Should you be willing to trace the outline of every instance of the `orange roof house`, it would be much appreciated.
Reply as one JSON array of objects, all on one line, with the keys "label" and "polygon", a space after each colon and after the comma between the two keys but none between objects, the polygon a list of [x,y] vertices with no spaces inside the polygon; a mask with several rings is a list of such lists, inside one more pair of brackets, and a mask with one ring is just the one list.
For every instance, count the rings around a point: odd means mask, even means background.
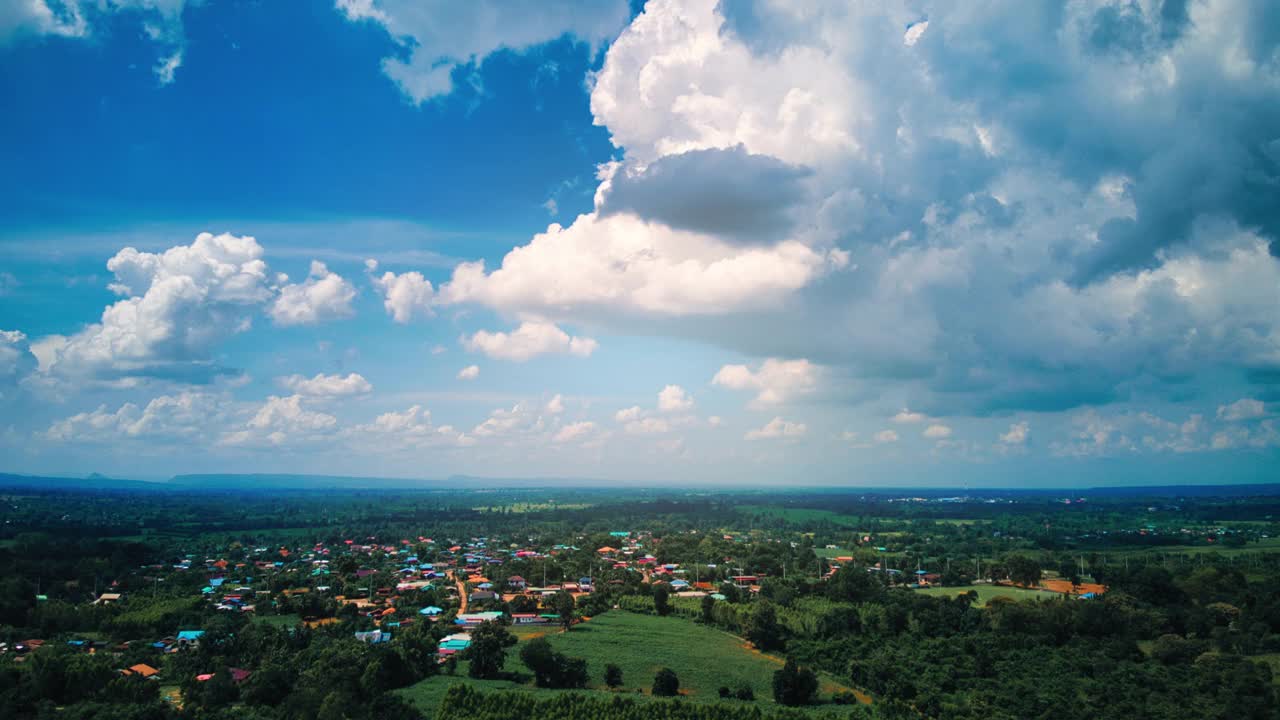
[{"label": "orange roof house", "polygon": [[609,554],[617,552],[617,549],[609,546],[605,546],[598,549],[596,553],[605,554]]},{"label": "orange roof house", "polygon": [[146,679],[159,674],[159,670],[148,665],[140,663],[121,671],[125,676],[137,675]]}]

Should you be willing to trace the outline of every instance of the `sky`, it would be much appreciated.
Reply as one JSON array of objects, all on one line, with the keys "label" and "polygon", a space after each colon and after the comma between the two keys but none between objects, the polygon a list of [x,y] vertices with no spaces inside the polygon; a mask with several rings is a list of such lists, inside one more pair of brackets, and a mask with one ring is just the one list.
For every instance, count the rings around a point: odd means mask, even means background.
[{"label": "sky", "polygon": [[654,485],[1049,487],[1280,481],[1280,4],[1266,0],[1132,0],[822,3],[793,0],[545,0],[262,2],[227,0],[4,0],[0,15],[0,472],[151,479],[179,474],[280,472],[394,477],[581,478]]}]

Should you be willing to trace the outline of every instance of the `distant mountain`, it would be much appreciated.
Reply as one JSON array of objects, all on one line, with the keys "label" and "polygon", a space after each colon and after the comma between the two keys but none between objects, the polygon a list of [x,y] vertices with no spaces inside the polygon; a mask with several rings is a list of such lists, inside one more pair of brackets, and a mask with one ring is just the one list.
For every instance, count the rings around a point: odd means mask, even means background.
[{"label": "distant mountain", "polygon": [[163,489],[167,486],[163,483],[110,478],[95,473],[85,478],[76,478],[35,476],[0,473],[0,488],[11,488],[45,490],[62,489],[95,490],[150,490]]},{"label": "distant mountain", "polygon": [[173,487],[183,489],[238,490],[257,490],[261,489],[290,490],[343,489],[394,490],[421,489],[441,489],[450,487],[448,481],[420,479],[288,474],[192,474],[174,476],[167,484]]},{"label": "distant mountain", "polygon": [[564,488],[628,488],[678,491],[687,490],[759,493],[763,495],[782,490],[792,493],[837,494],[857,494],[871,496],[913,496],[935,498],[960,497],[1065,497],[1121,498],[1228,497],[1280,496],[1280,483],[1217,485],[1140,486],[1075,488],[1006,488],[840,487],[760,486],[742,487],[711,485],[674,487],[588,478],[537,477],[529,478],[496,478],[456,475],[443,479],[423,479],[287,474],[195,474],[175,476],[167,481],[142,481],[113,478],[94,473],[86,478],[35,476],[0,473],[0,489],[191,492],[208,491],[285,491],[364,490],[378,491],[417,490],[466,490]]}]

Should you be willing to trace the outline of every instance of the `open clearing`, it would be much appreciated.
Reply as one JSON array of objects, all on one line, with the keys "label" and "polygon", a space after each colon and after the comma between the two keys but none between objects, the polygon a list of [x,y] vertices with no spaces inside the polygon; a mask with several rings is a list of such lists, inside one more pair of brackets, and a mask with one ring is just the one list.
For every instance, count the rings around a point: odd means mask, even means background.
[{"label": "open clearing", "polygon": [[[637,689],[647,698],[655,674],[661,667],[669,667],[679,676],[683,699],[698,702],[721,702],[716,691],[723,685],[732,688],[745,684],[751,687],[759,704],[772,707],[771,674],[782,666],[782,659],[751,650],[741,638],[679,618],[643,615],[616,610],[577,625],[569,633],[560,633],[557,628],[546,628],[546,637],[557,651],[586,659],[590,676],[589,689],[608,694],[603,681],[604,668],[607,663],[617,664],[623,671],[623,686],[619,691],[638,698]],[[539,690],[509,681],[479,681],[466,678],[463,664],[455,677],[441,676],[432,677],[399,692],[427,715],[431,716],[450,685],[461,682],[487,690],[523,689],[539,693],[564,691]],[[853,690],[833,677],[823,675],[821,691],[826,700],[832,692]],[[517,644],[509,652],[506,669],[529,676],[518,657],[521,645]],[[522,632],[517,635],[522,642],[535,635]]]},{"label": "open clearing", "polygon": [[1063,595],[1050,591],[1031,589],[1000,585],[987,585],[973,585],[949,587],[936,587],[922,588],[915,591],[934,596],[953,597],[966,592],[973,591],[978,593],[977,606],[985,606],[995,597],[1006,597],[1018,600],[1037,599],[1051,599],[1064,597]]}]

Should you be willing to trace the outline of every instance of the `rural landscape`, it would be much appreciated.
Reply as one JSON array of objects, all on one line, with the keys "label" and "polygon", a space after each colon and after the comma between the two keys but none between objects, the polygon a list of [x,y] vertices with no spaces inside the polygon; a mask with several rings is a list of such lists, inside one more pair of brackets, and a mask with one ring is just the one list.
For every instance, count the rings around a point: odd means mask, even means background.
[{"label": "rural landscape", "polygon": [[169,486],[6,476],[0,554],[0,715],[17,718],[655,718],[1050,718],[1063,711],[1097,718],[1274,718],[1280,705],[1280,487],[977,492],[957,496],[934,491],[660,491],[636,489],[255,490],[266,478],[215,491]]},{"label": "rural landscape", "polygon": [[1280,0],[0,0],[0,720],[1280,720]]}]

